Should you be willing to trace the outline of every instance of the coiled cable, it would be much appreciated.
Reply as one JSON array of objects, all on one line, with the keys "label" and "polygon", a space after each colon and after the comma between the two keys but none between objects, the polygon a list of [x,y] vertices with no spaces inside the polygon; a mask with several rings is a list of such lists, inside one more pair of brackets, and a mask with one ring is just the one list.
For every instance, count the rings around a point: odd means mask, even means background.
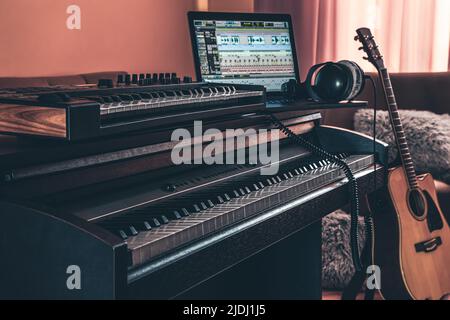
[{"label": "coiled cable", "polygon": [[[327,160],[339,166],[343,171],[348,180],[350,195],[351,219],[350,238],[350,242],[353,263],[356,271],[359,272],[364,269],[359,250],[359,247],[358,220],[360,210],[358,186],[355,178],[348,164],[337,156],[326,151],[300,136],[296,134],[287,127],[278,119],[274,115],[270,115],[273,124],[289,138],[304,147],[315,155]],[[371,241],[373,230],[373,225],[371,217],[367,216],[365,220],[367,240]]]}]

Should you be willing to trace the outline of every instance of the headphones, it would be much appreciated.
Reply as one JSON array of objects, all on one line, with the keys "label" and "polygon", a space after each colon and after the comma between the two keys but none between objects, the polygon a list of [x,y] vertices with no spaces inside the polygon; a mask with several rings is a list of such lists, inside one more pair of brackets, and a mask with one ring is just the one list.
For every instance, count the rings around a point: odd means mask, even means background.
[{"label": "headphones", "polygon": [[316,102],[327,103],[334,103],[342,101],[351,101],[363,91],[365,82],[365,75],[363,70],[353,61],[343,60],[336,63],[328,62],[315,65],[309,71],[305,82],[299,85],[295,80],[291,80],[283,86],[283,90],[286,96],[290,98],[310,98]]}]

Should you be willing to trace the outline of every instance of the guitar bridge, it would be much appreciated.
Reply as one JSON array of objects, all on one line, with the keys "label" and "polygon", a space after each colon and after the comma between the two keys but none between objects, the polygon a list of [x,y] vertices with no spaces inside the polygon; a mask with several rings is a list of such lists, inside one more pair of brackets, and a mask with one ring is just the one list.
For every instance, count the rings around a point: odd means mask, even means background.
[{"label": "guitar bridge", "polygon": [[423,252],[427,253],[435,251],[441,244],[442,246],[442,241],[441,237],[437,237],[420,243],[415,244],[415,248],[417,253]]}]

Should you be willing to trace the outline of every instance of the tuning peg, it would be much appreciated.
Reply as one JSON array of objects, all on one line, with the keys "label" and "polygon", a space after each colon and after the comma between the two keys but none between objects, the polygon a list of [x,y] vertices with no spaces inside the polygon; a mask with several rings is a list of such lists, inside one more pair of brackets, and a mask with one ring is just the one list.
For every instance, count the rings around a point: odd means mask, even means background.
[{"label": "tuning peg", "polygon": [[365,48],[363,47],[359,47],[358,50],[363,50]]},{"label": "tuning peg", "polygon": [[356,41],[360,40],[359,39],[359,36],[355,36],[354,39]]},{"label": "tuning peg", "polygon": [[367,57],[363,57],[364,60],[369,60],[369,58]]}]

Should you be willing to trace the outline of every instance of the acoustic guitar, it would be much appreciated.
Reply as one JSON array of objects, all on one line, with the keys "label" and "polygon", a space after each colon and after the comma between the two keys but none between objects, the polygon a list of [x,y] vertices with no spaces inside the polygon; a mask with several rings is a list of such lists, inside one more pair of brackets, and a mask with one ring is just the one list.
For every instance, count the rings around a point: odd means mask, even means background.
[{"label": "acoustic guitar", "polygon": [[383,196],[378,194],[375,201],[370,204],[374,217],[375,238],[374,243],[374,264],[379,266],[381,270],[381,295],[387,299],[415,299],[419,300],[430,299],[445,299],[450,292],[450,229],[439,205],[433,177],[429,174],[417,175],[399,114],[395,96],[388,71],[373,36],[368,28],[357,29],[355,40],[359,40],[362,44],[362,48],[368,56],[364,58],[370,61],[376,68],[382,82],[393,130],[401,161],[401,166],[389,170],[387,180],[387,189]]}]

